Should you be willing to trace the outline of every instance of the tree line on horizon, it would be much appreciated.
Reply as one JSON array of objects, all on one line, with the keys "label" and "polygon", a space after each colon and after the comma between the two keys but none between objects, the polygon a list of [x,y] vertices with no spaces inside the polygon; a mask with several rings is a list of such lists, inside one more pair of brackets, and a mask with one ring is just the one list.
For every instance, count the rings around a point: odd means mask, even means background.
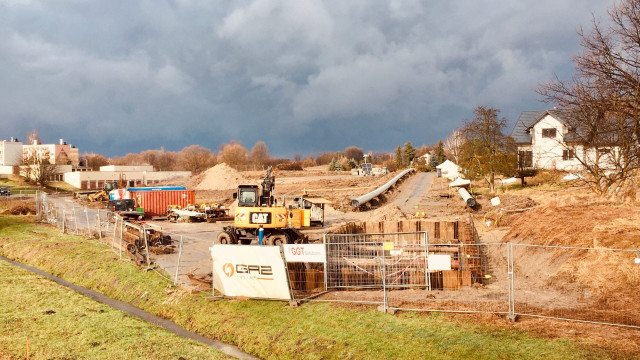
[{"label": "tree line on horizon", "polygon": [[[156,171],[186,170],[197,174],[219,163],[225,163],[230,166],[243,170],[261,169],[271,166],[284,170],[301,170],[308,167],[336,164],[340,164],[343,170],[348,170],[361,164],[365,157],[364,150],[356,146],[350,146],[341,151],[311,154],[303,158],[302,153],[295,153],[292,158],[281,158],[272,156],[268,147],[264,141],[258,141],[250,150],[236,140],[220,145],[216,151],[199,145],[190,145],[179,151],[168,151],[163,148],[146,150],[136,153],[129,153],[123,156],[116,156],[109,158],[103,155],[95,153],[85,153],[81,155],[83,165],[97,171],[101,166],[112,165],[152,165]],[[388,166],[393,172],[395,161],[393,153],[377,152],[368,152],[368,161],[374,164]],[[426,152],[424,145],[418,152]]]}]

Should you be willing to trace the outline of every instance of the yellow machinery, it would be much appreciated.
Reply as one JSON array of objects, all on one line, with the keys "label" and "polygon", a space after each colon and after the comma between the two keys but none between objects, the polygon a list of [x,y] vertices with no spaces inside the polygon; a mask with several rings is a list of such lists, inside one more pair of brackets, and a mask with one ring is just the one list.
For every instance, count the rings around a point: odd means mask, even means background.
[{"label": "yellow machinery", "polygon": [[307,209],[295,208],[291,206],[278,205],[273,195],[273,191],[275,184],[275,176],[271,176],[271,168],[269,168],[266,176],[260,185],[240,185],[234,196],[238,201],[234,216],[234,226],[223,227],[223,231],[217,238],[217,242],[224,244],[248,244],[255,240],[260,227],[264,229],[264,245],[276,245],[284,243],[299,243],[305,240],[305,236],[297,229],[310,226],[311,211]]},{"label": "yellow machinery", "polygon": [[118,188],[118,182],[113,181],[115,182],[111,182],[104,185],[103,189],[96,193],[88,195],[86,199],[90,202],[101,201],[108,201],[109,199],[109,192],[113,190]]}]

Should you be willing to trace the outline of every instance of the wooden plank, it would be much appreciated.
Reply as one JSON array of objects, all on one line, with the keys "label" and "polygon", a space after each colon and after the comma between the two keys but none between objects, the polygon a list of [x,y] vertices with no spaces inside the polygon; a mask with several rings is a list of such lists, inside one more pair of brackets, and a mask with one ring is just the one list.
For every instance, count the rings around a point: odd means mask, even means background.
[{"label": "wooden plank", "polygon": [[443,280],[443,288],[446,290],[455,290],[460,288],[460,278],[458,274],[458,271],[454,270],[444,270],[443,272],[442,270]]},{"label": "wooden plank", "polygon": [[388,233],[398,232],[398,221],[386,221],[385,224],[385,232]]},{"label": "wooden plank", "polygon": [[306,283],[305,282],[306,287],[306,291],[320,290],[324,288],[324,272],[319,270],[313,269],[305,269]]},{"label": "wooden plank", "polygon": [[461,282],[461,286],[471,286],[472,284],[472,280],[471,271],[460,271]]}]

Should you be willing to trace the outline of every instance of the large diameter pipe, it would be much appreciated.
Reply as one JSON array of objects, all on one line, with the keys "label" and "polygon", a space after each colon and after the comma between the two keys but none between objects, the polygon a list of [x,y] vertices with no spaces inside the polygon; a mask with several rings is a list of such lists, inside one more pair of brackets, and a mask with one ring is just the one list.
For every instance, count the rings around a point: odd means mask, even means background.
[{"label": "large diameter pipe", "polygon": [[415,170],[412,168],[405,170],[377,189],[369,193],[352,200],[350,205],[355,208],[360,206],[370,201],[374,198],[378,196],[390,188],[390,187],[407,174]]},{"label": "large diameter pipe", "polygon": [[469,193],[464,187],[458,187],[458,191],[463,200],[466,202],[467,206],[471,207],[472,208],[476,205],[476,201]]}]

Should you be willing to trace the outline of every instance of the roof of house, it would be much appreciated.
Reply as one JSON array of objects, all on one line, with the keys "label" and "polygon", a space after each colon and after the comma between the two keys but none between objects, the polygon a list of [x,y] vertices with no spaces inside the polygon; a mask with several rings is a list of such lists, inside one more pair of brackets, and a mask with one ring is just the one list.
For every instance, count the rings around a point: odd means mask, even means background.
[{"label": "roof of house", "polygon": [[561,115],[559,111],[555,110],[540,110],[538,111],[523,111],[518,119],[510,136],[515,140],[516,143],[531,143],[532,139],[529,130],[541,119],[548,114],[552,116],[566,126],[568,124]]},{"label": "roof of house", "polygon": [[511,136],[516,143],[531,143],[532,140],[531,135],[528,131],[529,127],[541,117],[547,110],[543,110],[541,111],[523,111],[518,119],[512,132]]},{"label": "roof of house", "polygon": [[447,167],[452,168],[450,167],[454,167],[458,168],[460,167],[456,164],[449,160],[445,160],[444,162],[436,166],[437,169],[441,169]]}]

